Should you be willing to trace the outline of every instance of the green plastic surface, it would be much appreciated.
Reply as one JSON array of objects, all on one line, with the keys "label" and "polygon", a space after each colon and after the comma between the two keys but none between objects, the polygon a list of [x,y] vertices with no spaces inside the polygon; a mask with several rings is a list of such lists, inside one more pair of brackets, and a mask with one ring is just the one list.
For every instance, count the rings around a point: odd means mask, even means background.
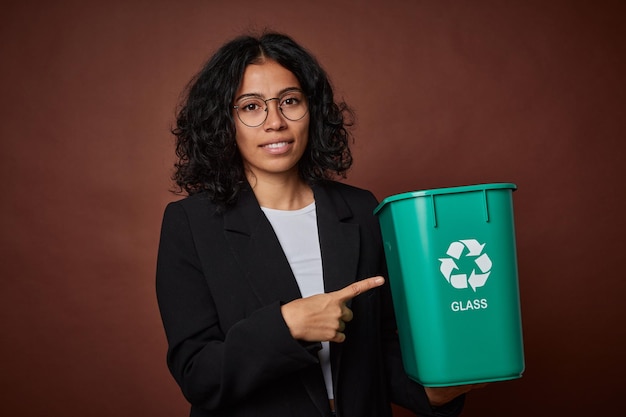
[{"label": "green plastic surface", "polygon": [[512,198],[516,185],[508,183],[496,183],[410,192],[388,197],[375,210],[381,226],[404,364],[408,376],[426,386],[445,386],[513,379],[521,376],[524,369],[524,360]]}]

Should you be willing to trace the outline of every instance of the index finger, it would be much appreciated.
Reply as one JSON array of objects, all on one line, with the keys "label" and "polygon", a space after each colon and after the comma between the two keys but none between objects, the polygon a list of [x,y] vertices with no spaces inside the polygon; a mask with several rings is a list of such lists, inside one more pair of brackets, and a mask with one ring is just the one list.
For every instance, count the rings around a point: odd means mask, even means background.
[{"label": "index finger", "polygon": [[384,284],[385,280],[382,276],[375,276],[355,282],[342,289],[334,292],[341,301],[346,301],[351,299],[374,288],[378,287]]}]

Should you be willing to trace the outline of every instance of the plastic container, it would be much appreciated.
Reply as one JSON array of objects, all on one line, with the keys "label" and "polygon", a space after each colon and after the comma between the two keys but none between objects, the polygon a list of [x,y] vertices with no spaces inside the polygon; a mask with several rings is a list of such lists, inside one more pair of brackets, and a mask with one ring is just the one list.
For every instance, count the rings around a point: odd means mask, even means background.
[{"label": "plastic container", "polygon": [[380,221],[404,365],[408,376],[425,386],[447,386],[521,378],[524,367],[523,346],[512,199],[516,184],[496,183],[411,192],[387,197],[374,211]]}]

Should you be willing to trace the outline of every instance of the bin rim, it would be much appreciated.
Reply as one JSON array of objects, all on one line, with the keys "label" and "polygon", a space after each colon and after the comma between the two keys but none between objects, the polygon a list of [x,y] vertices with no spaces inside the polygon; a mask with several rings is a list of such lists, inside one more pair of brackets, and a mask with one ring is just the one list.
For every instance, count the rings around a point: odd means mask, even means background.
[{"label": "bin rim", "polygon": [[467,192],[491,190],[496,189],[510,189],[514,191],[518,188],[515,183],[486,183],[484,184],[480,184],[461,186],[449,187],[433,189],[420,190],[392,195],[384,199],[375,209],[373,213],[377,216],[386,204],[410,198],[450,194],[455,194]]}]

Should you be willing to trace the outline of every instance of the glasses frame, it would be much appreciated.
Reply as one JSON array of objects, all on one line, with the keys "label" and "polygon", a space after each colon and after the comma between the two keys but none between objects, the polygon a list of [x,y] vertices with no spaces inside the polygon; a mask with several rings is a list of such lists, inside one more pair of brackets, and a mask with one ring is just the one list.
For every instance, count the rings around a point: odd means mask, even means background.
[{"label": "glasses frame", "polygon": [[259,97],[259,99],[265,103],[265,109],[264,107],[265,116],[263,120],[258,124],[254,125],[250,125],[243,121],[239,112],[239,105],[233,105],[233,109],[235,109],[237,114],[238,119],[246,126],[253,128],[258,127],[264,124],[267,120],[269,113],[269,107],[268,102],[273,100],[277,100],[277,106],[279,110],[281,115],[286,119],[290,121],[298,121],[302,119],[307,115],[309,111],[308,104],[308,99],[301,90],[297,89],[298,90],[292,90],[301,93],[305,102],[306,110],[302,116],[296,119],[292,119],[284,114],[284,112],[280,104],[280,99],[289,94],[288,92],[279,97],[275,97],[264,99]]}]

